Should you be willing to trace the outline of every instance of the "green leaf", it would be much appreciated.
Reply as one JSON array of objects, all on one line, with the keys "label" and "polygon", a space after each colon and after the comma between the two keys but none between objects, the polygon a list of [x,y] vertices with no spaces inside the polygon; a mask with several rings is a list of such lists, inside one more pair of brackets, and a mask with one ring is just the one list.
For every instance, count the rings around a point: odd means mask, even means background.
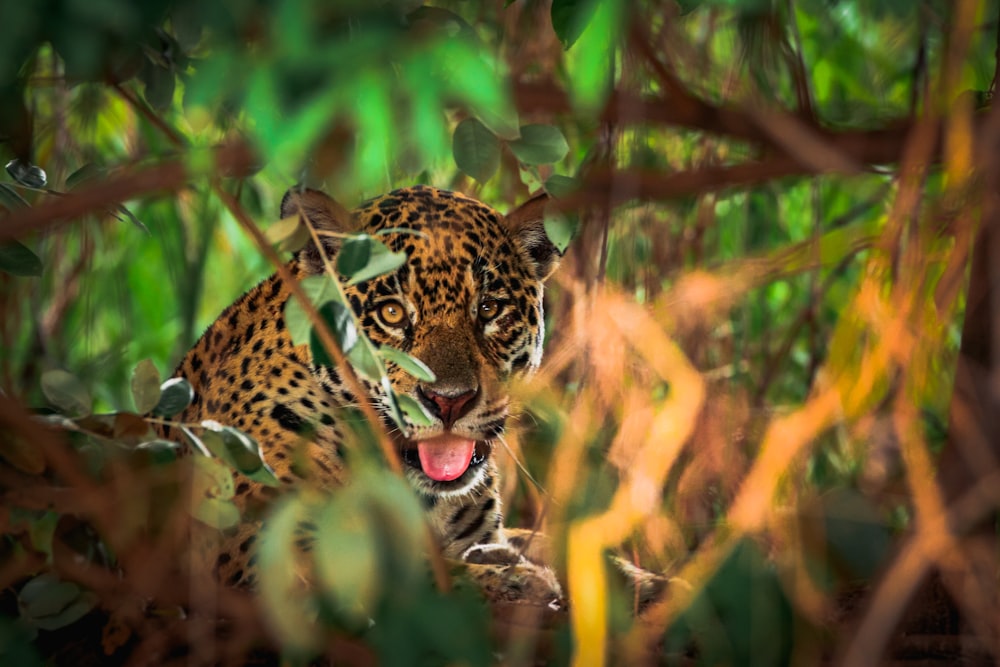
[{"label": "green leaf", "polygon": [[369,491],[369,502],[373,505],[374,525],[380,530],[380,538],[384,545],[382,551],[388,570],[389,580],[405,583],[407,579],[420,572],[422,563],[411,555],[423,549],[425,535],[423,526],[424,512],[411,486],[401,477],[391,473],[383,468],[371,467],[360,470],[357,482]]},{"label": "green leaf", "polygon": [[41,378],[41,387],[44,394],[51,403],[70,416],[81,416],[90,414],[92,406],[92,399],[89,392],[80,380],[64,370],[57,369],[44,372]]},{"label": "green leaf", "polygon": [[14,211],[30,207],[27,201],[12,187],[4,183],[0,183],[0,205],[10,211]]},{"label": "green leaf", "polygon": [[520,181],[525,185],[529,192],[534,192],[540,189],[544,186],[536,167],[530,166],[526,167],[522,165],[518,168]]},{"label": "green leaf", "polygon": [[159,372],[151,359],[144,359],[133,370],[130,386],[134,405],[137,413],[146,414],[155,408],[159,402],[161,393]]},{"label": "green leaf", "polygon": [[[348,307],[336,301],[328,301],[319,308],[319,314],[327,325],[342,351],[347,355],[358,342],[358,334],[352,313]],[[336,366],[335,362],[328,354],[316,332],[312,330],[310,340],[310,347],[315,364],[328,366]]]},{"label": "green leaf", "polygon": [[569,49],[583,33],[602,0],[553,0],[551,8],[551,19],[554,30],[565,48]]},{"label": "green leaf", "polygon": [[18,605],[22,614],[32,618],[51,615],[57,613],[63,609],[79,595],[80,589],[74,584],[62,581],[52,573],[46,573],[33,578],[24,585],[18,595]]},{"label": "green leaf", "polygon": [[29,248],[14,239],[0,245],[0,270],[13,276],[28,277],[40,276],[42,272],[42,261]]},{"label": "green leaf", "polygon": [[367,338],[363,338],[358,345],[354,347],[348,352],[347,357],[351,364],[359,373],[368,378],[373,380],[385,377],[385,370],[380,360],[374,347]]},{"label": "green leaf", "polygon": [[240,523],[240,511],[231,501],[213,497],[201,499],[195,506],[192,516],[199,521],[208,526],[223,531],[233,528]]},{"label": "green leaf", "polygon": [[70,625],[81,618],[94,607],[97,601],[95,594],[84,591],[75,584],[59,580],[55,575],[47,573],[38,576],[26,583],[18,595],[18,606],[21,617],[30,625],[43,630],[55,630]]},{"label": "green leaf", "polygon": [[[576,215],[553,211],[549,211],[547,206],[543,223],[545,231],[550,241],[556,246],[560,253],[564,253],[579,229],[579,219]],[[543,187],[552,197],[558,199],[569,195],[579,189],[579,180],[572,178],[555,174],[545,182]]]},{"label": "green leaf", "polygon": [[317,534],[314,562],[322,592],[331,602],[338,615],[347,615],[362,619],[374,608],[382,580],[379,569],[380,547],[371,515],[362,495],[363,490],[355,484],[343,489],[329,500],[319,515],[318,525],[323,527]]},{"label": "green leaf", "polygon": [[162,417],[173,417],[187,408],[194,398],[194,390],[186,378],[175,377],[167,380],[160,386],[161,392],[159,400],[153,410],[153,414]]},{"label": "green leaf", "polygon": [[297,561],[296,534],[301,521],[311,517],[301,497],[294,495],[287,495],[278,501],[275,508],[267,518],[261,531],[257,555],[259,566],[259,590],[263,603],[261,607],[281,641],[283,646],[293,650],[313,650],[317,644],[314,602],[311,596],[303,595],[302,583],[295,568],[289,566]]},{"label": "green leaf", "polygon": [[147,453],[151,462],[155,464],[164,464],[169,463],[177,459],[181,454],[183,447],[180,443],[159,439],[141,443],[134,448],[138,451]]},{"label": "green leaf", "polygon": [[[226,500],[233,498],[235,491],[235,486],[232,469],[218,459],[205,456],[192,457],[195,468],[195,472],[192,487],[192,497],[197,498],[211,498]],[[216,438],[218,442],[212,444],[213,448],[224,449],[225,445],[221,443],[221,435],[214,431],[206,430],[202,437],[202,443]]]},{"label": "green leaf", "polygon": [[525,164],[534,165],[554,163],[563,158],[567,154],[569,149],[567,142],[560,129],[551,125],[533,124],[521,126],[521,137],[507,144],[518,159]]},{"label": "green leaf", "polygon": [[350,277],[364,269],[370,260],[372,252],[372,238],[364,233],[346,239],[337,254],[337,269],[342,275]]},{"label": "green leaf", "polygon": [[434,382],[436,378],[432,370],[420,360],[402,351],[387,345],[383,345],[378,349],[378,354],[383,360],[397,364],[402,369],[417,379],[426,382]]},{"label": "green leaf", "polygon": [[496,172],[500,164],[501,153],[499,139],[476,118],[467,118],[457,125],[454,132],[452,146],[454,159],[459,169],[481,183],[488,181]]},{"label": "green leaf", "polygon": [[141,77],[145,87],[145,99],[155,110],[162,111],[168,109],[172,104],[175,85],[175,76],[171,69],[155,65],[150,62],[143,69]]},{"label": "green leaf", "polygon": [[553,197],[557,198],[564,198],[574,193],[579,190],[580,184],[578,179],[561,175],[554,175],[544,182],[544,188],[547,193]]},{"label": "green leaf", "polygon": [[149,235],[150,233],[148,227],[131,212],[128,208],[123,205],[116,205],[114,216],[119,220],[126,219],[142,231]]},{"label": "green leaf", "polygon": [[279,486],[272,469],[263,461],[258,443],[248,435],[234,428],[222,425],[212,420],[204,420],[201,425],[206,429],[202,436],[202,441],[211,452],[248,478],[268,486]]},{"label": "green leaf", "polygon": [[556,246],[560,253],[564,253],[574,237],[579,227],[578,222],[575,218],[562,214],[546,214],[543,223],[546,234],[551,242]]},{"label": "green leaf", "polygon": [[392,387],[388,376],[383,374],[379,381],[383,392],[389,405],[389,415],[392,420],[401,430],[405,431],[407,427],[402,410],[401,410],[397,395]]},{"label": "green leaf", "polygon": [[399,406],[402,411],[409,419],[412,424],[419,426],[430,426],[434,424],[433,420],[424,407],[415,399],[408,395],[402,394],[396,394],[396,399]]},{"label": "green leaf", "polygon": [[[312,326],[298,298],[290,297],[286,303],[284,316],[286,326],[294,344],[298,345],[307,343],[312,330]],[[300,285],[312,304],[318,308],[330,301],[340,302],[340,294],[332,278],[326,274],[321,276],[310,276],[301,281]]]},{"label": "green leaf", "polygon": [[77,189],[81,186],[92,182],[104,178],[106,174],[106,170],[93,163],[86,163],[67,177],[65,181],[65,188],[70,191]]},{"label": "green leaf", "polygon": [[392,252],[383,243],[368,235],[359,235],[349,238],[338,253],[338,271],[347,278],[347,285],[353,285],[393,271],[406,262],[408,256],[403,252]]},{"label": "green leaf", "polygon": [[191,428],[181,425],[178,428],[188,441],[194,450],[203,457],[211,458],[211,453],[200,438],[192,432]]},{"label": "green leaf", "polygon": [[264,234],[266,238],[272,245],[280,243],[290,237],[297,232],[302,225],[300,216],[293,215],[288,217],[283,218],[272,224],[265,230]]},{"label": "green leaf", "polygon": [[44,170],[37,166],[16,158],[6,163],[6,170],[11,177],[17,182],[27,187],[35,189],[44,188],[47,182],[47,176]]},{"label": "green leaf", "polygon": [[98,599],[94,593],[84,591],[68,605],[58,613],[51,616],[34,619],[32,624],[42,630],[52,631],[69,626],[82,618],[96,606]]},{"label": "green leaf", "polygon": [[510,104],[503,104],[501,109],[482,107],[477,108],[476,116],[489,131],[497,138],[508,141],[520,138],[520,126],[519,117],[516,110]]}]

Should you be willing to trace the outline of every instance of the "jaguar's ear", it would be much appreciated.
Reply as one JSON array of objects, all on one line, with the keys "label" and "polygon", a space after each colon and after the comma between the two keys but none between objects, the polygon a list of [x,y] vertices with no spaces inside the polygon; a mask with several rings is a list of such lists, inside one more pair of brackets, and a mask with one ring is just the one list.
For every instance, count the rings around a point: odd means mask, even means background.
[{"label": "jaguar's ear", "polygon": [[504,222],[515,242],[527,255],[532,263],[532,268],[537,278],[545,280],[556,270],[563,254],[550,240],[544,228],[544,217],[545,207],[549,200],[549,196],[543,193],[532,198],[505,216]]},{"label": "jaguar's ear", "polygon": [[[339,249],[341,241],[339,237],[326,234],[324,232],[344,233],[353,231],[353,217],[350,212],[326,194],[320,191],[296,186],[290,189],[283,197],[280,208],[281,218],[298,217],[311,226],[317,231],[323,251],[328,257],[334,256]],[[311,239],[310,233],[310,241],[296,254],[300,262],[310,273],[322,273],[324,269],[323,257],[319,249]]]}]

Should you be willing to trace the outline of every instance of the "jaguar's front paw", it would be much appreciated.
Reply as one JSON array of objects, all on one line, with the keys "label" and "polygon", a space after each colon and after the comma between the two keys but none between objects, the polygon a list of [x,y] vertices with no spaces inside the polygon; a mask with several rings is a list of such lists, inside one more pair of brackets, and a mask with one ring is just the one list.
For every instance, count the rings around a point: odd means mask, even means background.
[{"label": "jaguar's front paw", "polygon": [[524,602],[543,605],[555,611],[564,608],[565,602],[561,587],[554,573],[550,568],[529,561],[508,545],[500,544],[484,544],[471,547],[463,553],[462,560],[489,600],[493,602]]}]

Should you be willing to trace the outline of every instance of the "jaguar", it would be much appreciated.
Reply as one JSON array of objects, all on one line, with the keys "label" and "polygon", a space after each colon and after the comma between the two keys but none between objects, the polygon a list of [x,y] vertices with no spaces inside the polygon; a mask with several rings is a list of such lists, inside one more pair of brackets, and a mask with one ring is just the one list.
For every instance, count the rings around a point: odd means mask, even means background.
[{"label": "jaguar", "polygon": [[[417,401],[428,417],[420,423],[408,418],[404,429],[393,426],[391,397],[380,383],[361,378],[351,386],[340,367],[314,357],[308,344],[295,344],[284,317],[291,288],[279,272],[261,282],[225,310],[181,361],[175,375],[187,379],[194,391],[193,401],[176,419],[183,424],[211,420],[240,429],[259,443],[262,456],[283,485],[308,484],[329,491],[345,484],[348,474],[342,450],[346,436],[343,409],[367,401],[390,434],[406,477],[425,509],[426,519],[446,558],[461,562],[490,600],[531,601],[558,606],[564,596],[550,568],[525,554],[523,532],[504,528],[496,450],[511,414],[508,380],[539,367],[544,335],[543,288],[562,257],[545,232],[538,197],[506,215],[462,194],[425,186],[401,188],[368,201],[349,213],[321,190],[292,187],[281,200],[281,218],[297,218],[314,231],[311,241],[287,263],[287,275],[298,281],[333,270],[350,234],[372,235],[406,259],[396,270],[352,284],[340,275],[347,300],[360,329],[376,347],[391,346],[422,362],[433,373],[433,381],[421,380],[393,362],[385,366],[393,393]],[[217,578],[226,585],[251,588],[258,581],[253,548],[262,524],[254,509],[266,506],[275,490],[234,472],[235,502],[246,518],[232,533],[222,538],[208,560]],[[178,436],[169,425],[162,428],[164,436]]]}]

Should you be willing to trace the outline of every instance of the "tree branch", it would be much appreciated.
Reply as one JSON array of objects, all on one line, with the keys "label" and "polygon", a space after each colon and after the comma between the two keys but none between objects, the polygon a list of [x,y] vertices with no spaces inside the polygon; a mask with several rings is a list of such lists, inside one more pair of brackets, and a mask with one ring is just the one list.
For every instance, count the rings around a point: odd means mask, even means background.
[{"label": "tree branch", "polygon": [[[843,155],[860,163],[870,165],[892,164],[899,161],[903,149],[916,121],[907,117],[888,120],[880,128],[859,130],[835,130],[788,112],[767,110],[751,113],[731,105],[713,105],[688,93],[679,94],[675,91],[668,96],[641,95],[616,90],[602,120],[626,124],[644,123],[679,127],[757,144],[778,153],[785,153],[784,149],[774,141],[770,132],[760,126],[759,118],[773,118],[775,125],[790,116],[795,117],[802,127],[815,135],[817,140],[837,147]],[[555,114],[569,113],[573,110],[568,95],[554,83],[550,82],[517,83],[513,90],[516,106],[525,113],[540,112]],[[976,119],[976,129],[980,129],[985,112],[979,112]]]},{"label": "tree branch", "polygon": [[[41,231],[86,215],[104,212],[108,207],[136,197],[157,193],[166,193],[184,189],[191,178],[188,160],[180,157],[173,160],[127,173],[119,177],[96,184],[78,192],[52,198],[39,205],[17,211],[0,220],[0,242],[21,237],[29,233]],[[212,159],[212,175],[237,177],[249,175],[258,161],[247,143],[241,142],[232,142],[215,149]]]}]

